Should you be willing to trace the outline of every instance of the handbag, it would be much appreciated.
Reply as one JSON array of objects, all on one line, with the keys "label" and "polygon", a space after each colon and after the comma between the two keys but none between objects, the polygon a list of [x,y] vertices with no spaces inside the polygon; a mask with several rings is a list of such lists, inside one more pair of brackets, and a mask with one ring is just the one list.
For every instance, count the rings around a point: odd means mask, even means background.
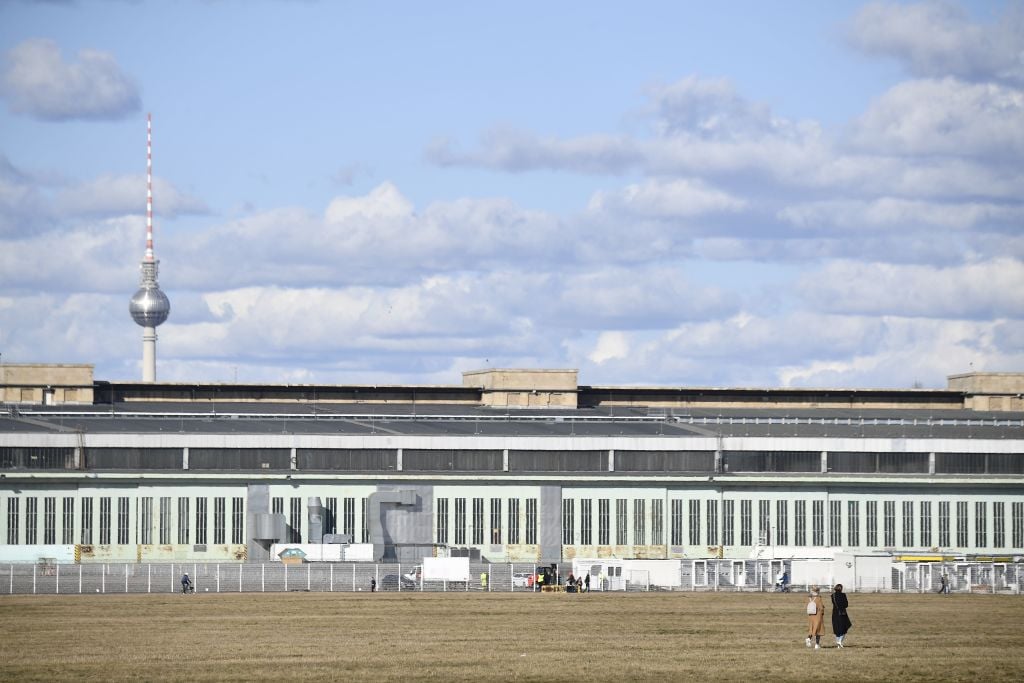
[{"label": "handbag", "polygon": [[807,615],[814,615],[817,613],[816,602],[812,599],[810,599],[807,604]]}]

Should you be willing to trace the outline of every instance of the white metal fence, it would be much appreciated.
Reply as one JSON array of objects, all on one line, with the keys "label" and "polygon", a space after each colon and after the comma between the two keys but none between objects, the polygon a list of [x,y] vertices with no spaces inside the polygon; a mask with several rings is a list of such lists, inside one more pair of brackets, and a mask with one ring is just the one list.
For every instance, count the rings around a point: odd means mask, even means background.
[{"label": "white metal fence", "polygon": [[[532,592],[538,589],[533,580],[537,567],[531,564],[471,564],[469,581],[433,581],[422,578],[417,565],[380,563],[232,564],[195,563],[179,564],[139,563],[96,564],[0,564],[0,594],[181,593],[181,575],[188,573],[196,593],[314,592],[403,591],[461,592]],[[891,576],[846,588],[858,592],[940,593],[944,585],[949,593],[1021,594],[1024,583],[1024,564],[971,562],[925,563],[892,563]],[[788,562],[759,560],[684,560],[679,562],[679,578],[675,585],[654,584],[648,571],[631,571],[626,580],[615,584],[592,577],[590,590],[654,591],[658,590],[767,592],[779,590],[777,575],[788,567]],[[562,564],[557,579],[562,586],[572,567]],[[789,591],[803,591],[807,586],[791,584]]]}]

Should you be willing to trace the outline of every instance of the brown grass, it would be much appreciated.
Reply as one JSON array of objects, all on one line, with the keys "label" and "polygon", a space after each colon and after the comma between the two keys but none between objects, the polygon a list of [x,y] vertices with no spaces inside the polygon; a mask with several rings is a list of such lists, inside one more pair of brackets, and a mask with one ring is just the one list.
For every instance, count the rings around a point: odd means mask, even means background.
[{"label": "brown grass", "polygon": [[293,680],[297,679],[598,681],[711,679],[726,680],[1024,680],[1024,600],[1014,597],[974,595],[850,595],[853,627],[845,650],[834,649],[831,635],[824,637],[822,651],[805,649],[804,599],[801,595],[660,593],[640,594],[441,594],[294,593],[286,594],[39,596],[0,597],[0,680],[84,679]]}]

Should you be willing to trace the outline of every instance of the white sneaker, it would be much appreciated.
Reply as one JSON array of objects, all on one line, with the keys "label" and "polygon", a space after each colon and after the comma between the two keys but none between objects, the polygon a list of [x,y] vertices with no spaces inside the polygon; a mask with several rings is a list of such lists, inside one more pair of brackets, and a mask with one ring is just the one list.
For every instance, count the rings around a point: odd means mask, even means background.
[{"label": "white sneaker", "polygon": [[810,637],[807,637],[805,641],[805,643],[806,647],[810,648],[812,646],[812,642]]},{"label": "white sneaker", "polygon": [[836,643],[836,647],[838,648],[842,648],[844,647],[842,642],[841,640],[837,640]]},{"label": "white sneaker", "polygon": [[820,644],[815,643],[814,648],[815,650],[820,649]]}]

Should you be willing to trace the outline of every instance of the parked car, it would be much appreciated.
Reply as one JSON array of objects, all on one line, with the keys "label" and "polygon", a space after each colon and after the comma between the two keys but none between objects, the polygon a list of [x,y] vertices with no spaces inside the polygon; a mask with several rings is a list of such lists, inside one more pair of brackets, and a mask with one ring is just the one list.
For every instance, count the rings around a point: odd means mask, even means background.
[{"label": "parked car", "polygon": [[415,590],[419,587],[416,582],[404,575],[400,577],[396,574],[387,574],[382,577],[379,586],[379,590],[386,591],[411,590]]}]

